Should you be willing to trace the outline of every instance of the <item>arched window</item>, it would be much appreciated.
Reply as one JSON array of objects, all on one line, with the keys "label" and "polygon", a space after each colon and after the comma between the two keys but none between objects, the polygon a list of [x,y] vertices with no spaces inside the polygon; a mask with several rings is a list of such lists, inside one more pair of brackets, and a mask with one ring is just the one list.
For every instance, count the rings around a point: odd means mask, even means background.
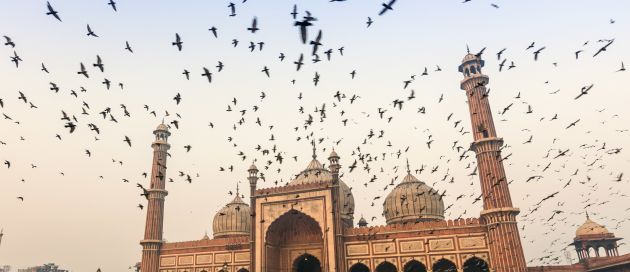
[{"label": "arched window", "polygon": [[365,264],[361,263],[357,263],[352,266],[351,267],[348,271],[351,272],[369,272],[369,269]]},{"label": "arched window", "polygon": [[321,272],[321,264],[319,260],[315,257],[312,255],[308,254],[304,254],[294,260],[293,269],[293,271],[304,272]]},{"label": "arched window", "polygon": [[406,263],[403,269],[404,272],[426,272],[426,266],[420,262],[416,260],[412,260]]},{"label": "arched window", "polygon": [[397,268],[391,263],[386,261],[381,263],[376,267],[376,272],[397,272]]},{"label": "arched window", "polygon": [[468,68],[465,69],[465,74],[466,76],[470,76],[470,72]]},{"label": "arched window", "polygon": [[475,257],[473,257],[465,261],[463,266],[464,272],[489,272],[488,264],[483,260],[479,258]]},{"label": "arched window", "polygon": [[454,263],[449,260],[445,259],[439,259],[433,266],[433,272],[455,272],[458,270],[457,269]]},{"label": "arched window", "polygon": [[476,74],[476,70],[475,66],[471,66],[471,72],[472,74]]}]

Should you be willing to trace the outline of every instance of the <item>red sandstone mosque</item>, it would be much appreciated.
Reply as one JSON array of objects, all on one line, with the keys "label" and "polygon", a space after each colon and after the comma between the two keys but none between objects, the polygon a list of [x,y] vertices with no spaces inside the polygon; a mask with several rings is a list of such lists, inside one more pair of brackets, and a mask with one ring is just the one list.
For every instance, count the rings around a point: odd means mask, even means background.
[{"label": "red sandstone mosque", "polygon": [[630,254],[619,256],[617,249],[617,238],[604,227],[589,219],[577,230],[573,244],[579,256],[579,263],[563,266],[527,267],[517,224],[518,209],[512,203],[501,155],[502,139],[497,136],[486,91],[489,78],[481,72],[484,62],[479,56],[467,54],[459,67],[464,76],[460,86],[467,94],[474,139],[470,147],[476,154],[482,195],[483,207],[478,218],[451,220],[444,219],[444,203],[437,191],[413,176],[408,166],[406,176],[389,194],[383,203],[383,214],[386,219],[386,226],[368,227],[365,219],[358,220],[358,226],[354,225],[354,199],[351,190],[340,178],[340,158],[334,151],[329,155],[326,169],[314,154],[308,166],[285,186],[270,188],[258,188],[259,172],[255,165],[249,167],[250,200],[248,205],[237,193],[235,198],[215,215],[213,223],[213,239],[205,235],[201,240],[181,242],[165,242],[162,237],[165,191],[165,178],[169,131],[166,125],[160,124],[155,131],[153,162],[144,239],[140,242],[142,249],[141,272],[396,272],[450,271],[465,272],[492,271],[500,272],[551,271],[630,271]]}]

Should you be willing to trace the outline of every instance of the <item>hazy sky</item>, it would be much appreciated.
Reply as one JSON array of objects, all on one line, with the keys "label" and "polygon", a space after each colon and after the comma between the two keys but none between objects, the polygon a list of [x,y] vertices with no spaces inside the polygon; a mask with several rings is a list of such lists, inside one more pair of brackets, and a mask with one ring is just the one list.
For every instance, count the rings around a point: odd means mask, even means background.
[{"label": "hazy sky", "polygon": [[[378,17],[381,1],[236,1],[236,16],[229,17],[228,1],[117,1],[117,13],[105,1],[51,0],[63,23],[46,14],[46,1],[0,1],[0,34],[12,37],[16,48],[0,45],[0,61],[2,112],[14,120],[0,119],[0,161],[10,160],[11,167],[0,166],[0,225],[5,234],[0,249],[0,263],[21,267],[53,262],[73,271],[123,271],[139,260],[146,213],[135,206],[146,203],[135,183],[149,184],[141,174],[150,171],[152,132],[168,110],[167,123],[180,116],[178,129],[173,128],[167,176],[175,181],[167,184],[164,236],[168,241],[195,240],[212,231],[211,221],[216,211],[232,198],[227,192],[246,182],[246,169],[255,158],[260,169],[271,159],[262,188],[274,186],[274,180],[283,184],[309,164],[311,149],[307,135],[325,139],[317,148],[322,163],[333,145],[341,157],[343,180],[352,187],[357,207],[354,218],[378,216],[370,225],[384,224],[381,202],[394,186],[383,189],[396,177],[401,177],[407,157],[414,169],[428,168],[417,177],[441,192],[446,190],[447,218],[479,217],[480,203],[471,204],[480,192],[477,176],[468,176],[476,166],[473,153],[461,161],[453,145],[468,148],[473,136],[458,132],[471,130],[465,93],[458,87],[462,76],[457,70],[468,44],[474,53],[485,47],[486,73],[490,78],[490,99],[499,135],[505,139],[506,170],[514,204],[522,210],[519,225],[529,264],[566,263],[562,250],[571,242],[576,228],[585,220],[584,207],[590,204],[589,214],[620,237],[630,238],[629,172],[617,179],[630,166],[628,91],[625,86],[629,72],[616,72],[624,60],[630,64],[630,1],[469,1],[396,1],[394,10]],[[301,17],[307,9],[317,20],[309,30],[309,42],[320,28],[323,33],[320,63],[312,63],[311,46],[302,44],[290,13],[296,3]],[[357,158],[358,148],[380,158],[369,163],[369,174],[362,164],[350,174],[348,167]],[[496,53],[504,47],[508,65],[513,61],[516,68],[499,72]],[[61,119],[63,110],[78,119],[76,131],[70,135]],[[259,145],[264,149],[278,148],[285,160],[282,164],[254,149]],[[615,38],[614,43],[596,58],[592,55],[606,43],[597,40]],[[104,74],[92,66],[98,53],[106,66]],[[260,30],[254,34],[246,30],[256,15]],[[178,32],[184,41],[181,53],[172,44]],[[303,52],[306,64],[297,73],[294,63]],[[583,86],[595,84],[589,94],[575,100]],[[18,69],[10,60],[14,50],[23,59]],[[118,124],[98,113],[109,107]],[[200,75],[206,66],[213,74],[212,84]],[[263,41],[263,49],[250,52],[248,44]],[[81,62],[85,64],[91,78],[77,74]],[[322,123],[316,110],[326,103],[326,117]],[[394,99],[405,99],[402,111],[392,107]],[[20,90],[37,109],[17,99]],[[190,184],[177,174],[180,170],[194,178]],[[88,23],[99,38],[85,36]],[[404,90],[402,83],[414,74],[416,79]],[[105,77],[114,83],[109,91],[101,83]],[[333,96],[338,90],[347,96],[340,103]],[[101,130],[98,136],[86,124],[95,123]],[[568,150],[567,156],[552,160],[559,150]],[[59,94],[49,90],[51,81],[60,87]],[[559,191],[558,195],[536,206],[544,197]],[[313,116],[313,125],[303,129],[309,114]],[[312,83],[315,73],[321,75],[318,87]],[[375,21],[369,29],[365,27],[368,15]],[[532,52],[544,46],[536,62]],[[124,104],[132,117],[125,117],[120,105]],[[172,98],[180,92],[182,99],[178,106]],[[630,253],[630,246],[623,244],[619,252]],[[330,62],[322,51],[333,49]],[[379,118],[378,108],[387,109],[383,119]],[[190,81],[181,74],[185,68],[190,71]],[[132,139],[132,148],[123,141],[125,135]],[[144,105],[157,112],[157,118],[149,114]],[[217,27],[218,39],[207,29]],[[225,66],[220,73],[215,66],[221,61]],[[270,78],[260,71],[266,66],[270,71]],[[378,181],[363,186],[375,174]],[[124,50],[126,40],[135,53]],[[43,62],[51,73],[39,71]],[[513,103],[511,109],[501,116],[503,108]],[[430,135],[434,141],[429,149],[426,143]],[[416,98],[406,101],[413,88]],[[376,136],[364,142],[372,129]],[[583,50],[577,61],[573,52]],[[234,171],[218,171],[233,165]],[[575,127],[564,129],[579,118]],[[420,77],[426,66],[429,75]],[[268,95],[261,102],[261,90]],[[360,97],[350,105],[352,95]],[[543,176],[527,182],[529,176]],[[232,38],[240,42],[233,48]],[[534,49],[525,50],[534,41]]]}]

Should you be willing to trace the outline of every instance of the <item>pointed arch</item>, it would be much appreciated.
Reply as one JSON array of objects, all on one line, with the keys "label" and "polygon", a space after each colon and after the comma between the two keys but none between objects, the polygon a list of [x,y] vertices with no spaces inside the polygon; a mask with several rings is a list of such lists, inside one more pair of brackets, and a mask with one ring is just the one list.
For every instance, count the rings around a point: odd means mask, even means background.
[{"label": "pointed arch", "polygon": [[351,272],[370,272],[369,268],[364,264],[362,263],[354,263],[356,264],[352,265],[348,271]]},{"label": "pointed arch", "polygon": [[463,266],[464,272],[490,272],[488,264],[485,260],[477,257],[471,257],[464,262]]},{"label": "pointed arch", "polygon": [[456,272],[457,270],[456,266],[455,265],[452,261],[442,258],[433,264],[433,272]]},{"label": "pointed arch", "polygon": [[296,258],[293,262],[293,266],[291,271],[296,272],[321,272],[322,268],[320,260],[315,257],[315,256],[305,253]]},{"label": "pointed arch", "polygon": [[280,216],[270,224],[266,231],[265,240],[266,242],[274,244],[281,243],[285,244],[293,242],[299,242],[318,241],[323,240],[323,235],[322,228],[317,220],[306,214],[294,209],[291,209]]},{"label": "pointed arch", "polygon": [[425,265],[419,261],[417,260],[410,260],[410,261],[406,263],[403,267],[403,272],[426,272],[427,270]]},{"label": "pointed arch", "polygon": [[376,272],[397,272],[397,269],[395,265],[387,261],[385,261],[381,263],[376,267]]}]

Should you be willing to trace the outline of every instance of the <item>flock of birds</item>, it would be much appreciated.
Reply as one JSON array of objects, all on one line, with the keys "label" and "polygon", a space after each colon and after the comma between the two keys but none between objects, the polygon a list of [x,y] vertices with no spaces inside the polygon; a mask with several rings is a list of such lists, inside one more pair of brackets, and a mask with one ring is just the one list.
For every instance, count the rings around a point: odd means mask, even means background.
[{"label": "flock of birds", "polygon": [[[399,161],[407,157],[419,147],[397,144],[388,139],[386,125],[403,118],[403,111],[422,116],[431,116],[431,107],[441,107],[446,98],[444,93],[435,96],[435,101],[416,103],[416,90],[409,90],[419,79],[443,71],[439,65],[432,65],[402,81],[399,87],[408,93],[373,109],[358,108],[369,95],[343,91],[335,91],[312,110],[301,105],[307,95],[300,92],[295,95],[298,107],[295,113],[302,121],[292,126],[296,142],[312,143],[318,146],[355,146],[343,159],[347,164],[342,171],[342,177],[361,171],[370,178],[350,185],[357,191],[378,186],[381,193],[370,197],[371,206],[377,205],[404,176],[404,169],[395,166],[390,170],[380,165],[385,161]],[[592,198],[585,191],[581,196],[583,207],[571,209],[562,202],[550,203],[568,187],[585,186],[589,191],[606,190],[610,196],[621,201],[629,196],[615,184],[628,184],[623,172],[606,168],[606,161],[618,159],[624,147],[610,146],[604,141],[587,142],[579,146],[565,146],[559,138],[545,143],[549,148],[539,161],[524,166],[533,174],[523,180],[508,181],[536,185],[547,176],[561,176],[563,187],[542,197],[536,194],[528,194],[527,197],[539,199],[533,206],[522,208],[520,224],[524,232],[530,224],[547,226],[547,234],[564,229],[569,224],[567,215],[606,205],[611,202]],[[276,186],[286,185],[292,177],[290,173],[283,172],[283,164],[288,160],[302,163],[295,151],[283,148],[280,139],[287,140],[277,126],[281,125],[257,117],[257,111],[274,106],[268,101],[269,91],[259,91],[259,103],[244,106],[236,96],[225,104],[226,120],[237,120],[223,129],[233,131],[226,143],[233,149],[241,165],[230,164],[217,166],[217,172],[232,172],[253,160],[260,166],[263,182],[269,182]],[[417,175],[429,175],[437,181],[427,184],[437,189],[447,184],[470,183],[477,193],[452,195],[446,190],[437,190],[435,194],[452,197],[455,201],[446,205],[447,213],[456,204],[464,206],[479,205],[480,199],[475,154],[465,147],[473,138],[466,126],[467,118],[451,113],[446,116],[434,116],[430,118],[444,118],[453,131],[454,139],[436,138],[430,128],[421,131],[427,137],[421,145],[430,150],[434,141],[449,141],[451,148],[436,162],[430,162],[412,170]],[[51,119],[58,123],[59,132],[53,136],[60,142],[76,133],[87,133],[96,143],[121,121],[132,122],[132,108],[124,104],[107,106],[101,110],[93,109],[93,101],[74,102],[77,110],[59,109],[59,116]],[[287,14],[298,34],[296,42],[311,47],[307,52],[301,53],[292,61],[285,60],[289,55],[279,51],[275,61],[294,66],[297,73],[310,61],[313,65],[323,61],[333,61],[344,56],[345,47],[328,48],[323,38],[323,31],[319,29],[313,33],[318,21],[317,15],[293,5]],[[527,118],[531,116],[542,122],[552,122],[566,130],[579,130],[581,118],[565,119],[561,111],[550,116],[537,115],[534,106],[518,91],[509,105],[499,107],[494,117],[503,121],[521,114]],[[383,122],[381,127],[371,128],[356,142],[319,136],[321,128],[354,126],[360,120],[367,122]],[[22,103],[32,110],[39,109],[31,95],[19,89],[15,97],[7,90],[0,95],[0,107],[2,111],[3,131],[11,123],[19,125],[21,112],[7,112],[3,110],[7,103]],[[515,61],[507,57],[508,51],[531,53],[532,61],[543,61],[546,47],[532,42],[523,48],[503,48],[495,53],[499,64],[496,71],[500,73],[517,68]],[[111,69],[99,54],[95,55],[92,63],[78,62],[76,74],[86,80],[106,76],[105,71]],[[613,49],[615,38],[604,38],[594,41],[586,41],[574,54],[576,60],[582,58],[590,50],[594,59]],[[141,111],[157,120],[163,118],[171,129],[178,130],[185,120],[177,111],[159,110],[153,106],[144,104]],[[250,126],[264,128],[268,136],[249,150],[238,142],[239,131]],[[193,76],[203,77],[210,85],[227,64],[219,60],[215,67],[201,67],[197,73],[185,68],[178,77],[187,81]],[[557,249],[568,242],[559,238],[549,242],[553,246],[543,250],[544,256],[529,260],[534,263],[560,263],[562,258]],[[529,145],[537,141],[535,131],[525,128],[521,132],[528,135],[524,142],[509,141],[503,148],[503,162],[509,164],[513,145]],[[175,176],[161,177],[171,182],[204,182],[198,171],[170,170]],[[22,69],[19,42],[4,34],[4,47],[10,49],[9,61],[18,69]],[[48,88],[54,94],[67,93],[76,99],[89,91],[83,87],[72,89],[62,88],[63,83],[50,81]],[[575,91],[574,100],[588,99],[590,93],[597,90],[597,83],[591,83]],[[47,1],[44,14],[61,23],[64,14]],[[179,33],[173,33],[171,47],[178,51],[186,50],[186,39]],[[396,0],[381,3],[376,16],[388,15],[394,11]],[[610,171],[612,185],[591,178],[591,172]],[[116,87],[125,92],[124,84],[105,77],[101,83],[106,91]],[[244,30],[254,35],[263,28],[255,16]],[[175,108],[188,98],[179,91],[175,96],[165,98]],[[455,177],[450,168],[462,164],[469,177]],[[265,42],[249,41],[249,51],[263,51]],[[15,141],[0,138],[0,152],[3,145],[22,144],[25,136]],[[584,165],[566,174],[567,161],[577,161]],[[452,218],[474,217],[476,209],[466,209]],[[129,135],[123,135],[118,143],[132,148],[134,142]],[[100,38],[95,29],[87,23],[85,35],[90,38]],[[224,38],[219,27],[213,26],[207,30],[216,39]],[[274,74],[269,64],[259,68],[264,77],[271,78]],[[227,16],[236,17],[238,4],[228,3]],[[134,54],[130,41],[124,41],[119,49]],[[609,222],[616,224],[615,228],[628,221],[628,218],[609,218]],[[2,155],[5,171],[11,171],[12,159]],[[173,147],[187,153],[195,149],[191,144]],[[146,190],[142,183],[136,182],[141,197],[147,197]],[[311,79],[315,88],[322,79],[316,71]],[[115,12],[120,12],[116,2],[110,0],[106,4]],[[43,61],[40,66],[41,73],[52,74]],[[621,61],[620,66],[610,71],[620,73],[627,71]],[[92,158],[93,151],[88,148],[80,151],[88,158]],[[366,18],[365,27],[369,28],[375,23],[371,16]],[[353,81],[359,72],[355,69],[348,73],[348,78]],[[235,38],[227,41],[235,48],[242,44]],[[614,133],[628,133],[628,128],[615,129]],[[139,176],[147,180],[150,173],[142,171]],[[29,201],[22,195],[17,195],[17,202]],[[208,121],[208,129],[215,129],[215,121]],[[123,160],[112,159],[112,163],[123,166]],[[486,52],[484,47],[475,54],[480,57]],[[144,201],[140,198],[137,208],[142,210]],[[121,182],[128,183],[135,178],[122,178]],[[528,244],[537,239],[524,236]],[[57,175],[64,176],[67,170],[61,169]],[[511,114],[521,106],[524,112]],[[290,86],[295,85],[297,80],[291,79]],[[105,176],[99,174],[98,179],[106,180]],[[30,168],[37,168],[36,163],[31,163]],[[374,222],[378,217],[372,216],[370,221]],[[320,148],[323,155],[328,149]],[[547,94],[556,95],[560,90]],[[337,3],[345,0],[330,0]],[[281,178],[267,178],[273,175]]]}]

